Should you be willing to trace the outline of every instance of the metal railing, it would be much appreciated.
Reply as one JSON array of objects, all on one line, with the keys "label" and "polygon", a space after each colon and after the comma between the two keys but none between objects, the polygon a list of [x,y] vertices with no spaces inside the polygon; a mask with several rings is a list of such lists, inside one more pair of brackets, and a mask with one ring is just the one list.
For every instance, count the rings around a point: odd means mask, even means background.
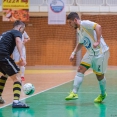
[{"label": "metal railing", "polygon": [[44,0],[30,0],[30,5],[33,5],[40,6],[44,4]]},{"label": "metal railing", "polygon": [[[116,6],[117,4],[117,0],[66,0],[66,6],[71,6],[78,5],[78,6],[83,5],[90,6],[88,5],[92,6],[91,5],[101,6],[99,5],[112,6]],[[48,0],[30,0],[30,7],[31,5],[34,6],[47,6],[48,4]],[[0,0],[0,6],[2,6],[2,0]]]},{"label": "metal railing", "polygon": [[76,0],[76,4],[79,5],[99,5],[97,6],[103,5],[105,0]]},{"label": "metal railing", "polygon": [[72,5],[74,4],[74,0],[66,0],[66,4],[67,6]]},{"label": "metal railing", "polygon": [[110,6],[113,6],[117,5],[117,0],[106,0],[106,4]]},{"label": "metal railing", "polygon": [[[66,6],[70,6],[74,4],[74,0],[66,0]],[[46,4],[48,5],[48,0],[46,0]]]}]

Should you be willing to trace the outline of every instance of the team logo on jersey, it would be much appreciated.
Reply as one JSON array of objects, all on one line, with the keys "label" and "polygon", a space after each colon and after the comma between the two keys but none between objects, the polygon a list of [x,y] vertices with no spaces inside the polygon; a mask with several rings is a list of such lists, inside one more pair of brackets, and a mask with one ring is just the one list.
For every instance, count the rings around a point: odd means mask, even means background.
[{"label": "team logo on jersey", "polygon": [[83,42],[84,45],[87,49],[91,47],[91,43],[89,39],[86,37],[84,39],[84,44]]}]

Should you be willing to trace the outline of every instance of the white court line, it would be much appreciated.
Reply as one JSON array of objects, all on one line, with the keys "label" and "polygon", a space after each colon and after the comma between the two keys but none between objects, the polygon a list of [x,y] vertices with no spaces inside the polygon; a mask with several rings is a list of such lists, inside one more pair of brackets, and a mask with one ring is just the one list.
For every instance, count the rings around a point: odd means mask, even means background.
[{"label": "white court line", "polygon": [[[78,94],[86,94],[91,93],[96,94],[101,92],[98,91],[96,92],[78,92]],[[60,94],[65,93],[67,92],[49,92],[46,94],[57,94],[60,93],[58,94],[62,93]],[[113,94],[113,95],[117,94],[116,92],[107,92],[107,94],[110,93],[108,94]]]},{"label": "white court line", "polygon": [[[34,96],[44,92],[49,90],[60,86],[68,83],[74,80],[70,80],[70,81],[65,82],[61,84],[50,88],[42,91],[33,95],[27,97],[20,100],[21,102],[21,100],[25,100],[26,99]],[[11,102],[10,104],[8,104],[4,106],[0,107],[0,109],[1,109],[12,104]],[[89,73],[85,75],[86,76],[93,73],[93,72]]]}]

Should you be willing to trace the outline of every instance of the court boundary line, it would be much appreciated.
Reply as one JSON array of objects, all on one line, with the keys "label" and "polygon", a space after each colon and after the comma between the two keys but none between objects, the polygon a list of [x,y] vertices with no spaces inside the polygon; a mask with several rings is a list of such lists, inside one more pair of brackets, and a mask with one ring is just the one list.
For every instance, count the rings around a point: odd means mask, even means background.
[{"label": "court boundary line", "polygon": [[[72,80],[68,81],[53,87],[47,89],[40,92],[36,93],[33,95],[29,96],[25,98],[23,98],[20,100],[18,101],[21,101],[34,96],[42,93],[57,87],[61,86],[70,82],[74,80],[73,78]],[[11,103],[8,104],[1,107],[0,108],[1,109],[6,107],[13,104]],[[91,73],[87,73],[85,76],[92,74],[94,72],[89,72]]]}]

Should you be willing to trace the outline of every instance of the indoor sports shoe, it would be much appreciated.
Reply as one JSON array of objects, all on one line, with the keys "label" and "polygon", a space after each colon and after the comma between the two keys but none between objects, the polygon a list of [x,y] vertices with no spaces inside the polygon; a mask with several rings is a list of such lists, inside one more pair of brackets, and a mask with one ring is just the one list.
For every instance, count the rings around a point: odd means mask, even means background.
[{"label": "indoor sports shoe", "polygon": [[100,103],[106,98],[107,94],[105,93],[104,97],[101,93],[94,101],[94,102],[99,103]]},{"label": "indoor sports shoe", "polygon": [[4,104],[5,102],[0,95],[0,104]]},{"label": "indoor sports shoe", "polygon": [[66,97],[65,100],[73,100],[78,99],[78,94],[73,93],[75,92],[70,92],[69,96]]},{"label": "indoor sports shoe", "polygon": [[29,108],[29,106],[24,103],[19,101],[18,103],[13,102],[12,104],[12,108]]},{"label": "indoor sports shoe", "polygon": [[21,77],[21,81],[25,81],[25,78],[23,77]]}]

